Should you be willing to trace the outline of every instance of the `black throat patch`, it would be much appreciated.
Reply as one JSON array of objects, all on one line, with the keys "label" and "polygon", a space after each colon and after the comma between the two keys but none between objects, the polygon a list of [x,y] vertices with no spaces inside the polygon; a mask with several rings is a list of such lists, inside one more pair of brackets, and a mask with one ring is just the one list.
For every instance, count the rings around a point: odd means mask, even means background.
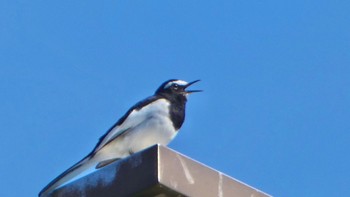
[{"label": "black throat patch", "polygon": [[169,101],[170,101],[169,111],[170,115],[170,118],[172,122],[174,127],[176,130],[180,129],[184,121],[185,117],[185,109],[187,100],[186,96],[182,95],[175,95],[177,96],[171,95],[173,96],[165,96],[165,98]]}]

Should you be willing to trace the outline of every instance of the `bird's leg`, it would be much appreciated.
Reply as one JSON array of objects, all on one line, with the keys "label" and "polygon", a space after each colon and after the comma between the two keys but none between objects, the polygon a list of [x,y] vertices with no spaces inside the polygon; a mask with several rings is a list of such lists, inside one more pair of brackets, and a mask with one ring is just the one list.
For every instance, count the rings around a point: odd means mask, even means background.
[{"label": "bird's leg", "polygon": [[121,158],[112,158],[114,159],[110,159],[103,161],[102,161],[99,163],[98,164],[96,167],[96,169],[98,169],[108,165],[114,162],[115,161],[119,160]]}]

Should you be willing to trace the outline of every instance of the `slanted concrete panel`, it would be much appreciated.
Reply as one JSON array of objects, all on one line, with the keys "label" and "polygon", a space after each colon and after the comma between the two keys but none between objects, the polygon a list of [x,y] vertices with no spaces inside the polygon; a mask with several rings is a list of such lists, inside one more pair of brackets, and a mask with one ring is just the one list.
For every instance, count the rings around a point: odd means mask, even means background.
[{"label": "slanted concrete panel", "polygon": [[215,196],[220,197],[226,196],[228,197],[232,196],[243,197],[267,197],[268,195],[258,190],[232,178],[222,173],[189,158],[173,150],[160,146],[159,149],[159,179],[162,184],[172,189],[188,196],[192,196],[211,197]]},{"label": "slanted concrete panel", "polygon": [[54,191],[51,196],[55,197],[121,197],[132,196],[136,193],[141,192],[158,184],[157,165],[158,161],[156,148],[137,153],[132,156],[115,162],[102,168],[95,172],[62,187]]},{"label": "slanted concrete panel", "polygon": [[258,190],[219,172],[166,147],[156,145],[129,157],[115,162],[103,168],[53,191],[49,196],[52,197],[75,197],[79,196],[90,197],[118,197],[139,196],[176,197],[186,196],[201,197],[229,197],[233,196],[238,197],[267,197],[270,196]]}]

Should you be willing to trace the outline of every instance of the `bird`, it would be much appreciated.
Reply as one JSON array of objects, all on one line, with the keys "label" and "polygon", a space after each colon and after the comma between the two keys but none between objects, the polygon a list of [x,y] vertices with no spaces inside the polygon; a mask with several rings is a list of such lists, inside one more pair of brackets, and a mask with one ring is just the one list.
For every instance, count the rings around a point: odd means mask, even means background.
[{"label": "bird", "polygon": [[166,146],[171,142],[178,133],[184,122],[185,118],[185,109],[188,95],[196,92],[200,92],[203,90],[187,90],[188,87],[201,80],[197,80],[190,82],[178,79],[170,79],[161,84],[153,95],[137,103],[128,110],[99,140],[95,147],[87,156],[65,171],[53,180],[39,192],[39,197],[46,197],[56,189],[65,185],[75,180],[83,174],[92,169],[93,170],[101,168],[117,160],[124,158],[144,149],[157,144]]}]

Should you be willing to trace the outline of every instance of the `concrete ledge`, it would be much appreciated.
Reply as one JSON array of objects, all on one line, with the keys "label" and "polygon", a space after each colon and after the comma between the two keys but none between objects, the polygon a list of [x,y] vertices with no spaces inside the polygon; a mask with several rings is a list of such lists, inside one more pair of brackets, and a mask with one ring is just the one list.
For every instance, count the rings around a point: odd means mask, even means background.
[{"label": "concrete ledge", "polygon": [[170,197],[189,196],[198,197],[232,196],[241,197],[267,197],[270,196],[241,182],[227,176],[166,147],[156,145],[131,156],[113,163],[97,171],[79,179],[53,191],[51,197],[75,197],[79,196],[90,197],[109,197],[144,196]]}]

